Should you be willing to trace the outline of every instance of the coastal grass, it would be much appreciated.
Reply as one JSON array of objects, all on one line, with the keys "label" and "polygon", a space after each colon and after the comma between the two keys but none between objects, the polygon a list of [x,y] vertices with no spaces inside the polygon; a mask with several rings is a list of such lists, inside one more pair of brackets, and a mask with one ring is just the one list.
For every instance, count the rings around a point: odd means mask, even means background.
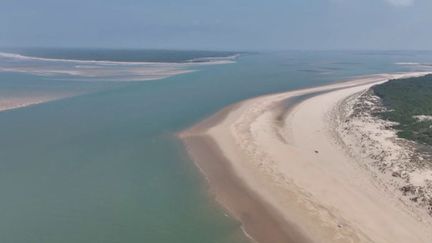
[{"label": "coastal grass", "polygon": [[425,75],[427,76],[390,80],[390,81],[374,87],[373,91],[382,101],[386,111],[376,113],[379,117],[398,123],[393,127],[398,130],[398,136],[404,138],[418,142],[423,144],[432,145],[432,75]]}]

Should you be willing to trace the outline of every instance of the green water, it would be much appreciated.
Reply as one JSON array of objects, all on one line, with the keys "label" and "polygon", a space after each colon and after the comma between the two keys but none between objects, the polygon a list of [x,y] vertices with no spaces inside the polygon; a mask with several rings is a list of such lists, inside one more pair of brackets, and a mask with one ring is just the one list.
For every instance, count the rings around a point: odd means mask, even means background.
[{"label": "green water", "polygon": [[11,243],[115,243],[239,243],[247,241],[241,232],[239,223],[228,217],[207,192],[206,183],[185,153],[174,134],[227,105],[245,98],[263,94],[322,84],[362,74],[407,70],[393,62],[432,60],[432,55],[396,53],[306,52],[286,52],[242,56],[235,64],[200,67],[200,71],[163,80],[127,83],[80,82],[56,81],[54,77],[44,78],[28,75],[5,73],[0,74],[0,89],[10,94],[20,89],[31,90],[31,84],[40,89],[78,89],[88,90],[87,94],[67,99],[0,113],[0,242]]}]

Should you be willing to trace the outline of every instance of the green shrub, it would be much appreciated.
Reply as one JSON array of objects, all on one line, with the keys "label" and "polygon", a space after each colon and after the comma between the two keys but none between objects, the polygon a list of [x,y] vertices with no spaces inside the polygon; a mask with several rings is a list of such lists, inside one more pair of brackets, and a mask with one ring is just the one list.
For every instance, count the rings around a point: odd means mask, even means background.
[{"label": "green shrub", "polygon": [[399,123],[400,124],[393,127],[399,131],[398,136],[425,144],[432,145],[432,121],[419,121],[413,117],[419,115],[432,116],[432,75],[427,75],[422,77],[410,78],[391,80],[383,84],[379,85],[373,87],[373,92],[380,97],[384,105],[388,111],[375,114],[384,119]]}]

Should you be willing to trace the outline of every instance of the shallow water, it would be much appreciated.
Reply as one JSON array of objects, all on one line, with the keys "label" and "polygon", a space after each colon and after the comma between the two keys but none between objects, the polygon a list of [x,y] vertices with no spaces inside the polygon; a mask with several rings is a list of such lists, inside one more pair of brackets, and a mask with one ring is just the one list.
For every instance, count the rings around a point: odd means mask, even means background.
[{"label": "shallow water", "polygon": [[140,82],[78,82],[52,76],[46,77],[27,74],[0,73],[0,95],[10,95],[37,90],[41,92],[58,92],[62,90],[78,90],[81,95],[75,97],[11,111],[0,112],[0,192],[2,199],[0,205],[0,242],[26,243],[31,242],[51,243],[68,242],[92,243],[96,242],[213,243],[238,243],[245,242],[238,222],[226,216],[223,210],[215,204],[207,190],[205,181],[188,158],[174,134],[227,105],[240,100],[258,95],[317,85],[344,79],[357,75],[422,69],[420,67],[395,65],[396,62],[432,62],[432,53],[406,52],[286,52],[244,55],[234,64],[199,67],[199,71],[160,80]]}]

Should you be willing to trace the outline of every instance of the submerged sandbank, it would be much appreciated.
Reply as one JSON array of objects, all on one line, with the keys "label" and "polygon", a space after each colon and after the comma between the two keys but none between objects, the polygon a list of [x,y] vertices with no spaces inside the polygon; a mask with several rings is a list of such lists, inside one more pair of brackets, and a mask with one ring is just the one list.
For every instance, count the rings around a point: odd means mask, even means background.
[{"label": "submerged sandbank", "polygon": [[75,94],[63,93],[57,93],[55,94],[51,94],[29,95],[10,96],[6,97],[0,97],[0,112],[10,110],[22,108],[30,106],[44,103],[56,100],[73,96]]}]

